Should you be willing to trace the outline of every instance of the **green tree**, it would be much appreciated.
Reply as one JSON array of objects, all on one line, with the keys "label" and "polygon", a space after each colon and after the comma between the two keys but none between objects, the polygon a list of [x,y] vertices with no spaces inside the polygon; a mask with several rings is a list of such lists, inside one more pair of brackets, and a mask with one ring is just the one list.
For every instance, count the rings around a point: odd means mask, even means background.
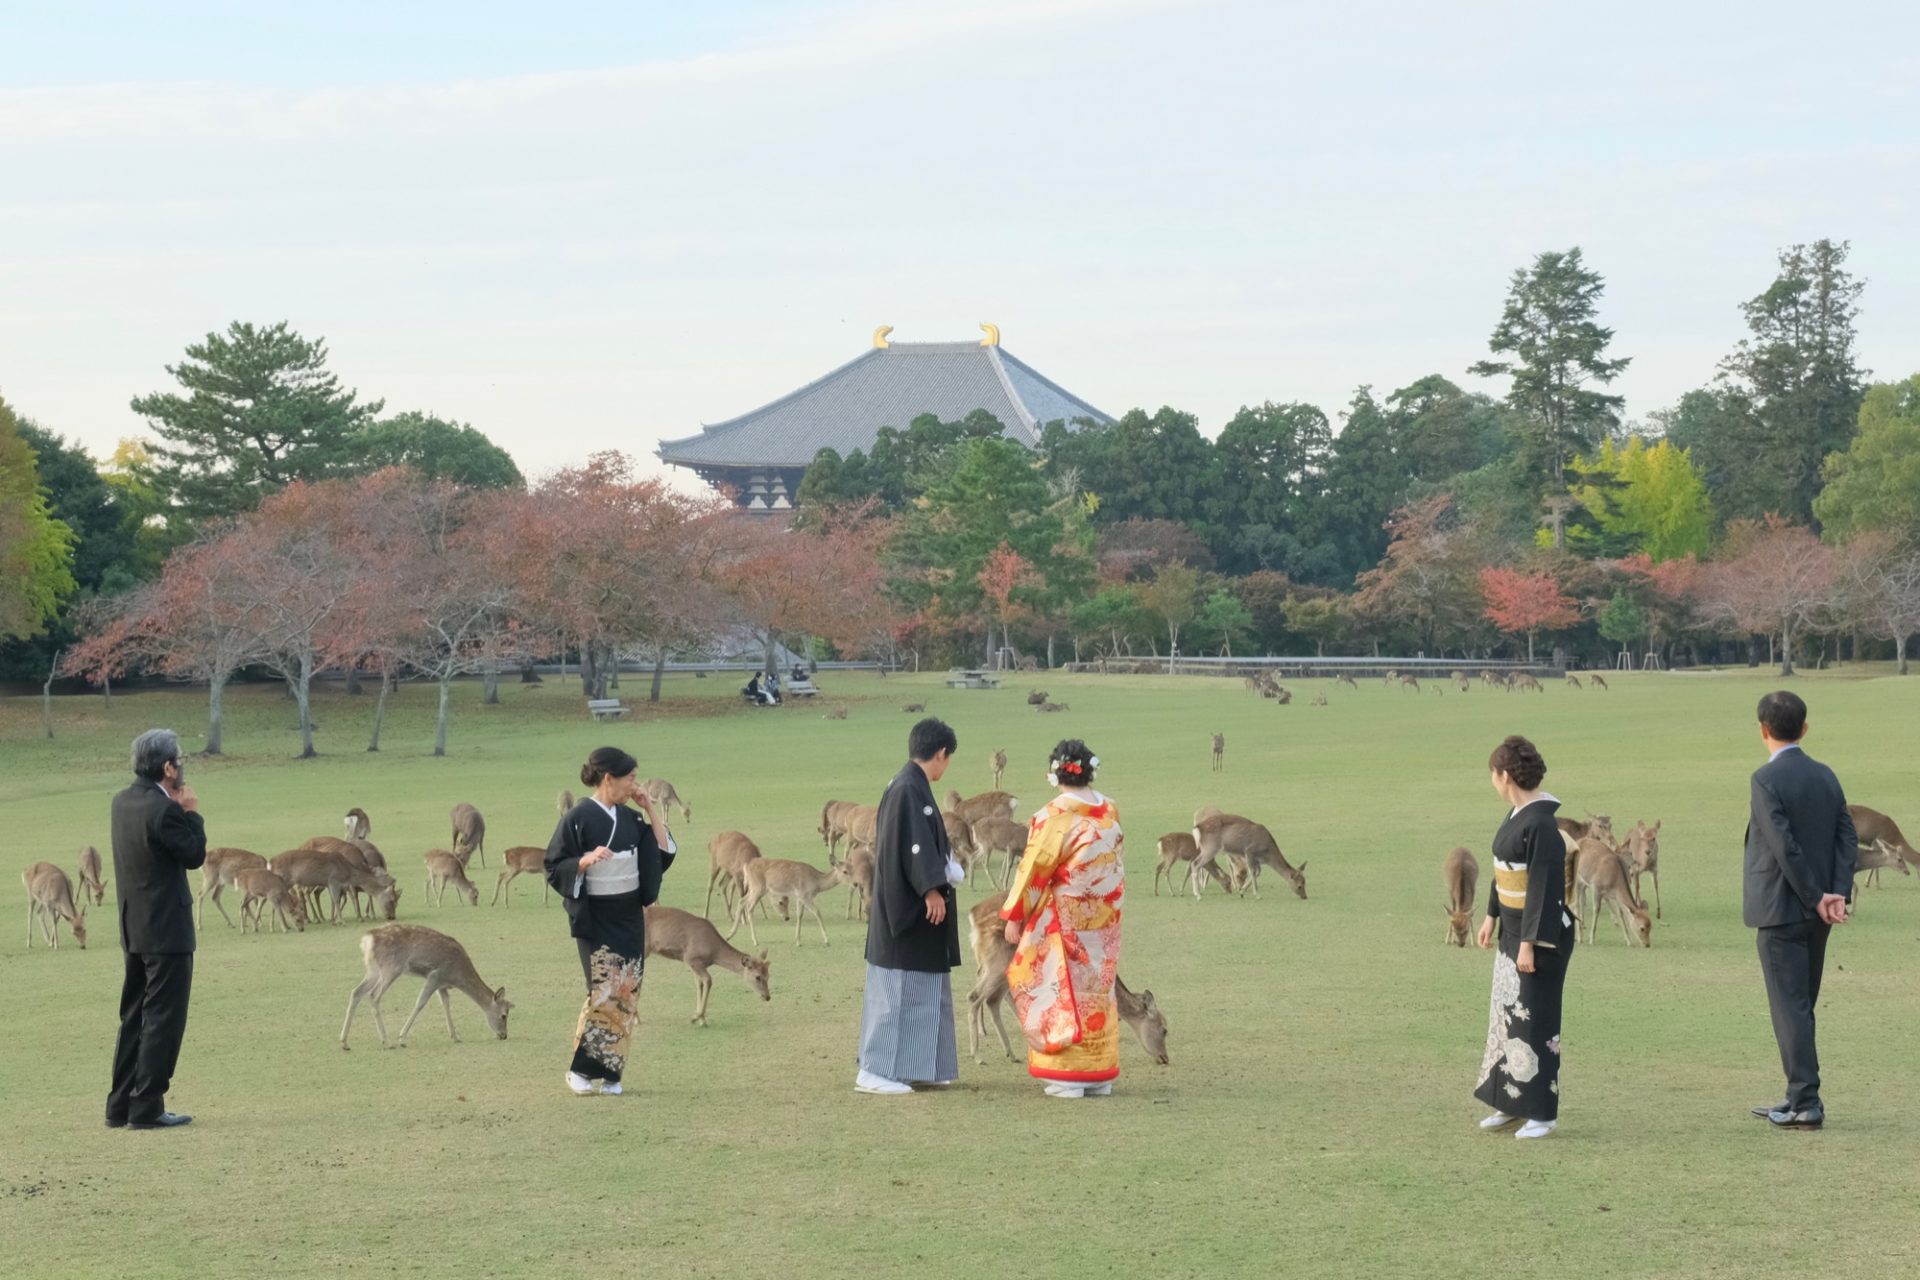
[{"label": "green tree", "polygon": [[1741,305],[1751,333],[1721,364],[1723,379],[1751,410],[1734,445],[1739,465],[1753,478],[1756,499],[1764,505],[1764,512],[1730,511],[1730,515],[1777,513],[1802,522],[1810,519],[1824,459],[1846,448],[1854,434],[1866,374],[1855,362],[1855,321],[1863,285],[1845,269],[1849,243],[1824,240],[1790,247],[1779,254],[1779,273],[1769,288]]},{"label": "green tree", "polygon": [[1325,580],[1350,583],[1356,575],[1378,563],[1388,546],[1387,520],[1405,500],[1407,486],[1394,446],[1392,420],[1366,385],[1357,389],[1345,413],[1343,427],[1334,439],[1317,526],[1336,566]]},{"label": "green tree", "polygon": [[1713,515],[1704,480],[1693,466],[1687,451],[1666,439],[1650,444],[1636,435],[1620,448],[1609,439],[1594,459],[1579,458],[1572,467],[1582,480],[1569,491],[1593,517],[1594,530],[1574,529],[1568,543],[1577,551],[1614,558],[1635,552],[1645,553],[1656,564],[1690,554],[1703,556],[1710,545]]},{"label": "green tree", "polygon": [[1666,440],[1686,451],[1701,476],[1714,510],[1723,518],[1757,518],[1780,505],[1775,479],[1752,465],[1749,453],[1754,448],[1758,429],[1751,405],[1744,393],[1722,384],[1686,392],[1672,407],[1652,412],[1648,417]]},{"label": "green tree", "polygon": [[1506,455],[1510,450],[1509,425],[1510,413],[1486,395],[1467,392],[1443,376],[1433,373],[1389,394],[1384,404],[1399,470],[1410,482],[1443,485],[1459,474],[1474,471]]},{"label": "green tree", "polygon": [[1110,425],[1048,423],[1041,434],[1040,450],[1048,476],[1071,482],[1098,499],[1098,522],[1105,524],[1134,518],[1175,520],[1195,527],[1206,537],[1203,516],[1216,485],[1213,448],[1200,433],[1196,417],[1165,406],[1150,416],[1137,408]]},{"label": "green tree", "polygon": [[393,466],[406,466],[429,479],[442,479],[472,489],[521,488],[525,480],[510,455],[470,425],[446,420],[431,414],[410,411],[366,425],[354,435],[352,447],[357,469],[370,472]]},{"label": "green tree", "polygon": [[1328,548],[1314,535],[1318,504],[1323,494],[1333,435],[1325,413],[1309,403],[1266,404],[1242,407],[1226,425],[1213,446],[1213,468],[1217,476],[1205,509],[1216,534],[1215,555],[1229,571],[1249,572],[1255,569],[1278,569],[1296,576],[1319,576],[1337,567]]},{"label": "green tree", "polygon": [[1078,662],[1081,644],[1089,643],[1110,658],[1131,652],[1132,641],[1142,637],[1155,622],[1143,607],[1134,589],[1126,585],[1112,584],[1074,606],[1069,617]]},{"label": "green tree", "polygon": [[35,636],[57,615],[61,604],[76,588],[71,570],[73,534],[69,527],[53,515],[41,483],[34,450],[23,435],[14,412],[4,399],[0,399],[0,640]]},{"label": "green tree", "polygon": [[210,332],[204,341],[187,347],[185,360],[166,368],[186,393],[160,392],[134,398],[131,409],[146,418],[161,442],[154,447],[153,481],[178,514],[190,520],[233,515],[253,509],[262,498],[296,480],[317,480],[353,470],[357,435],[374,421],[384,402],[359,403],[328,369],[325,341],[304,339],[284,322],[264,327],[234,321],[224,334]]},{"label": "green tree", "polygon": [[1859,432],[1846,450],[1828,455],[1823,468],[1824,486],[1812,508],[1828,538],[1847,539],[1864,532],[1886,532],[1920,547],[1920,373],[1901,382],[1876,384],[1865,391],[1858,416]]},{"label": "green tree", "polygon": [[1598,629],[1602,637],[1620,646],[1623,650],[1630,650],[1631,646],[1646,634],[1647,628],[1644,616],[1630,595],[1616,591],[1597,619]]},{"label": "green tree", "polygon": [[1142,605],[1165,625],[1169,642],[1168,668],[1170,675],[1174,669],[1174,660],[1178,653],[1180,632],[1195,616],[1200,577],[1193,569],[1181,564],[1168,564],[1160,567],[1150,581],[1136,588]]},{"label": "green tree", "polygon": [[1289,628],[1314,642],[1317,656],[1324,656],[1328,642],[1338,642],[1345,637],[1351,622],[1350,602],[1344,597],[1329,594],[1322,596],[1289,596],[1285,605]]},{"label": "green tree", "polygon": [[1511,375],[1508,403],[1525,416],[1521,427],[1537,468],[1554,488],[1559,486],[1568,459],[1581,452],[1591,452],[1617,423],[1622,398],[1590,389],[1591,384],[1608,384],[1631,363],[1629,358],[1610,357],[1605,353],[1615,334],[1595,320],[1605,280],[1586,268],[1580,248],[1540,253],[1531,267],[1515,271],[1504,312],[1489,341],[1491,352],[1508,359],[1477,362],[1469,371],[1480,376]]},{"label": "green tree", "polygon": [[1225,656],[1232,656],[1235,645],[1243,646],[1253,629],[1254,619],[1246,605],[1231,592],[1223,588],[1213,590],[1206,596],[1193,620],[1191,627],[1200,647],[1218,647]]},{"label": "green tree", "polygon": [[964,441],[1003,438],[1005,426],[990,413],[977,409],[958,421],[944,422],[933,414],[921,414],[903,430],[888,426],[880,428],[870,450],[854,450],[844,457],[831,448],[822,449],[810,464],[796,497],[799,506],[848,506],[875,498],[884,513],[897,513],[919,498],[938,476],[952,451]]}]

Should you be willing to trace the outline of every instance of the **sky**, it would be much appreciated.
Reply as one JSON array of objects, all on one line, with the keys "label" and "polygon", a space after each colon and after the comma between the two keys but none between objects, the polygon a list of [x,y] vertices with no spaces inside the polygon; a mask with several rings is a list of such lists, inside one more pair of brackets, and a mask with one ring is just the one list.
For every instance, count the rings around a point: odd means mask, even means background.
[{"label": "sky", "polygon": [[899,342],[967,339],[996,322],[1008,350],[1108,413],[1170,405],[1193,412],[1211,435],[1244,403],[1308,400],[1336,417],[1362,383],[1384,393],[1434,371],[1497,395],[1500,383],[1472,378],[1513,272],[1544,250],[1579,246],[1608,282],[1600,314],[1633,364],[1614,384],[1636,419],[1705,383],[1744,330],[1738,303],[1766,288],[1781,247],[1823,237],[1852,241],[1851,266],[1863,279],[1860,362],[1884,379],[1920,372],[1920,7],[1897,3],[1560,5],[1384,0],[1044,0],[638,3],[120,3],[0,1],[0,393],[22,414],[103,454],[146,429],[128,400],[174,386],[165,368],[205,334],[240,318],[326,339],[335,373],[364,397],[472,423],[535,475],[610,448],[650,457],[657,443],[756,407],[860,354],[883,323]]}]

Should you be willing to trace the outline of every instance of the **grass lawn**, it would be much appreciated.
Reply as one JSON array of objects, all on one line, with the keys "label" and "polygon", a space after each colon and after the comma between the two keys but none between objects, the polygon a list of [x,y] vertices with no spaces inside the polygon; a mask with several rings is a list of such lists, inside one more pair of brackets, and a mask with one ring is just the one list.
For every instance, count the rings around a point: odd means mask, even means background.
[{"label": "grass lawn", "polygon": [[[1751,711],[1768,678],[1741,673],[1621,676],[1610,693],[1551,686],[1541,695],[1329,688],[1330,707],[1260,702],[1229,681],[1044,676],[1070,714],[1035,716],[1017,688],[949,693],[936,677],[826,676],[848,720],[738,706],[731,680],[671,680],[663,708],[617,728],[586,720],[575,683],[504,687],[497,707],[460,688],[449,757],[431,758],[433,691],[412,686],[397,694],[379,755],[363,752],[372,698],[318,697],[320,759],[299,762],[291,705],[263,686],[228,694],[227,758],[191,763],[212,841],[272,855],[364,808],[404,888],[400,918],[452,932],[515,1005],[505,1043],[456,995],[457,1044],[429,1009],[404,1050],[382,1052],[364,1010],[346,1054],[336,1043],[348,993],[361,975],[357,927],[316,926],[299,935],[240,935],[209,912],[173,1105],[198,1117],[181,1133],[110,1133],[101,1124],[121,968],[111,903],[90,913],[91,949],[24,949],[21,868],[108,842],[107,807],[137,730],[168,723],[198,742],[205,698],[180,690],[61,701],[47,742],[35,699],[0,701],[0,1171],[0,1276],[968,1276],[1058,1274],[1440,1277],[1547,1271],[1598,1277],[1920,1275],[1920,1115],[1908,1094],[1920,1057],[1920,880],[1895,876],[1834,939],[1821,1014],[1829,1126],[1822,1134],[1776,1134],[1746,1111],[1783,1093],[1751,932],[1739,924],[1739,861],[1749,773],[1761,760]],[[523,876],[512,909],[485,906],[505,846],[546,842],[556,793],[601,741],[623,744],[694,806],[663,900],[699,911],[711,834],[740,828],[769,855],[825,860],[815,830],[823,799],[873,800],[904,755],[905,702],[926,700],[959,731],[956,785],[984,790],[991,750],[1004,746],[1023,808],[1043,800],[1043,752],[1066,732],[1092,742],[1132,840],[1122,973],[1156,994],[1170,1025],[1171,1066],[1155,1067],[1128,1037],[1113,1098],[1060,1103],[992,1049],[952,1092],[885,1100],[852,1093],[865,928],[827,898],[831,947],[761,928],[774,960],[770,1005],[718,972],[707,1029],[689,1026],[694,980],[681,965],[653,963],[625,1099],[572,1098],[561,1085],[581,982],[562,914]],[[1440,861],[1458,843],[1481,859],[1502,812],[1485,781],[1487,751],[1513,730],[1537,738],[1567,812],[1662,820],[1662,919],[1649,951],[1629,950],[1611,921],[1574,959],[1568,986],[1561,1130],[1543,1143],[1481,1134],[1471,1093],[1484,1040],[1490,956],[1445,947]],[[1920,682],[1862,669],[1794,681],[1813,707],[1809,750],[1838,769],[1850,796],[1920,828]],[[1303,903],[1272,878],[1262,901],[1153,895],[1154,840],[1207,801],[1267,821],[1310,885]],[[480,909],[424,902],[420,854],[448,843],[447,810],[460,800],[482,808],[489,830]],[[403,978],[386,1001],[394,1033],[419,988]],[[1226,772],[1209,771],[1209,734],[1227,734]]]}]

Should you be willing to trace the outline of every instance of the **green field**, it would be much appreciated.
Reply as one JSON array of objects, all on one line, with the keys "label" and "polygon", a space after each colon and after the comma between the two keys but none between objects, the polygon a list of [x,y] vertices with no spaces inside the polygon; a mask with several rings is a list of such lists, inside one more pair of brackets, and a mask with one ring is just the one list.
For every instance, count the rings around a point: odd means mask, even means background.
[{"label": "green field", "polygon": [[[404,887],[400,918],[452,931],[515,1004],[506,1043],[457,995],[458,1044],[430,1009],[406,1049],[382,1052],[364,1010],[349,1054],[336,1041],[360,966],[356,926],[244,936],[208,913],[185,1049],[170,1102],[198,1119],[180,1133],[112,1133],[101,1125],[121,965],[108,897],[88,950],[24,950],[22,866],[107,842],[106,811],[135,731],[168,723],[198,742],[205,700],[184,690],[60,701],[46,742],[36,700],[0,701],[0,993],[0,1274],[10,1277],[336,1275],[974,1276],[1040,1274],[1477,1277],[1530,1270],[1597,1276],[1896,1276],[1920,1273],[1920,1115],[1908,1093],[1920,1055],[1920,880],[1896,876],[1834,940],[1821,1015],[1829,1126],[1822,1134],[1776,1134],[1746,1110],[1783,1092],[1750,932],[1739,925],[1739,860],[1749,772],[1760,760],[1751,707],[1768,680],[1745,673],[1623,676],[1611,692],[1416,694],[1370,685],[1279,708],[1226,681],[1045,676],[1068,715],[1034,716],[1018,689],[950,694],[932,677],[827,676],[844,723],[805,706],[752,712],[720,680],[671,682],[662,712],[616,728],[585,721],[576,684],[510,685],[493,708],[462,687],[449,758],[430,758],[432,690],[399,693],[379,756],[363,753],[371,698],[318,697],[320,759],[298,762],[292,705],[264,686],[229,693],[228,759],[192,763],[212,841],[270,853],[339,829],[340,813],[358,803]],[[706,1030],[688,1025],[694,981],[681,965],[653,962],[625,1099],[574,1098],[561,1087],[581,981],[562,915],[523,877],[512,910],[484,905],[506,845],[546,842],[556,793],[602,740],[624,744],[694,806],[664,900],[699,910],[711,834],[738,827],[772,856],[824,858],[815,829],[824,798],[873,799],[903,757],[907,701],[926,700],[959,731],[958,786],[985,789],[989,753],[1004,746],[1022,805],[1043,799],[1043,751],[1067,731],[1093,743],[1131,839],[1122,974],[1156,994],[1170,1025],[1171,1066],[1154,1067],[1129,1038],[1113,1099],[1055,1101],[993,1048],[952,1092],[886,1100],[852,1093],[864,929],[829,898],[830,948],[761,929],[774,958],[770,1005],[719,972]],[[1630,950],[1610,923],[1570,971],[1560,1132],[1535,1144],[1480,1133],[1472,1090],[1485,1032],[1489,956],[1444,947],[1440,861],[1456,843],[1484,852],[1502,811],[1485,780],[1487,751],[1513,730],[1539,740],[1568,811],[1663,820],[1663,901],[1651,951]],[[1813,706],[1809,750],[1837,767],[1851,797],[1920,826],[1920,682],[1863,670],[1794,681]],[[1153,841],[1207,801],[1266,820],[1310,884],[1303,903],[1272,879],[1262,901],[1153,895]],[[480,909],[423,901],[419,855],[448,841],[447,809],[467,799],[490,824]],[[386,1002],[395,1033],[418,988],[403,978]],[[1228,735],[1226,772],[1210,772],[1208,734]],[[1055,1236],[1031,1200],[1061,1196]]]}]

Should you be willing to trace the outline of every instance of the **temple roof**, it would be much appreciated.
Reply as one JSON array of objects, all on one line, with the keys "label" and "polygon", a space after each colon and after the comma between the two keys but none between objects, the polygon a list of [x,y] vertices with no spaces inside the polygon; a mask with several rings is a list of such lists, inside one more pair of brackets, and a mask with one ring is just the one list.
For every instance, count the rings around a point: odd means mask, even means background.
[{"label": "temple roof", "polygon": [[870,450],[881,427],[904,429],[917,417],[930,412],[943,421],[956,421],[981,408],[1002,422],[1008,436],[1032,448],[1048,420],[1085,418],[1107,424],[1111,417],[1063,389],[997,345],[968,341],[943,343],[895,343],[879,346],[791,393],[743,415],[704,427],[698,435],[662,442],[658,452],[664,462],[692,467],[807,466],[821,448],[831,447],[844,456],[856,449]]}]

